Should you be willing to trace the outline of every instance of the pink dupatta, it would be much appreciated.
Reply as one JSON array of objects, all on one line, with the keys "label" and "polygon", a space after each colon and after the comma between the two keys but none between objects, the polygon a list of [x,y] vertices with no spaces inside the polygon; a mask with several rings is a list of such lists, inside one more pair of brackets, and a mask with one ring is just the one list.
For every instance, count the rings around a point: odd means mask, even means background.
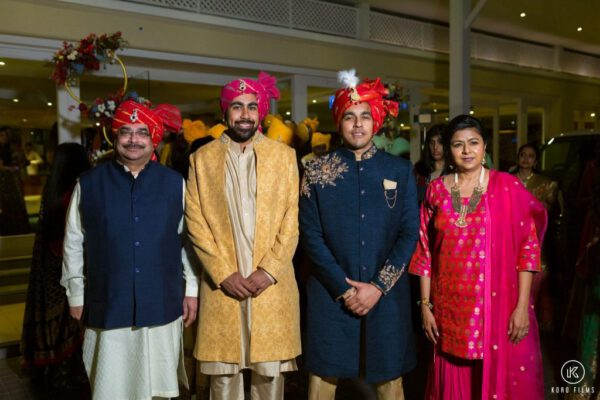
[{"label": "pink dupatta", "polygon": [[529,334],[517,345],[510,343],[507,336],[509,319],[516,305],[518,296],[518,274],[517,267],[521,250],[528,237],[532,221],[535,225],[539,243],[542,244],[547,222],[547,214],[544,207],[515,177],[508,174],[491,170],[486,198],[488,215],[486,229],[488,247],[485,270],[484,345],[482,399],[521,399],[534,400],[543,399],[544,393],[542,363],[538,327],[533,307],[533,299],[530,300],[529,318],[530,322]]}]

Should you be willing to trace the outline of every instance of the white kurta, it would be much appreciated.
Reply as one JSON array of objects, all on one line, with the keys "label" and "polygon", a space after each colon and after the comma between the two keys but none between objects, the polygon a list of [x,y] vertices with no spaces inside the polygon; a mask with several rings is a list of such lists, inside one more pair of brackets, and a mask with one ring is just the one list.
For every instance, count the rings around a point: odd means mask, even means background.
[{"label": "white kurta", "polygon": [[[116,400],[121,399],[150,399],[154,397],[178,397],[178,376],[187,386],[187,380],[183,366],[182,317],[170,323],[153,327],[108,329],[86,328],[83,347],[83,359],[90,382],[94,399]],[[79,182],[73,192],[67,215],[63,257],[63,272],[61,284],[65,289],[70,307],[83,306],[85,281],[84,270],[84,244],[85,236],[80,208],[81,192]],[[188,250],[186,246],[182,250],[183,275],[186,282],[185,296],[198,297],[198,278],[189,261],[186,253]],[[187,242],[183,216],[178,231],[182,236],[182,241]],[[185,194],[185,184],[182,179],[182,187]]]},{"label": "white kurta", "polygon": [[[225,179],[225,192],[233,234],[238,270],[243,277],[247,277],[252,274],[252,266],[256,213],[256,192],[257,188],[256,159],[252,142],[246,146],[243,153],[239,144],[230,140],[226,158]],[[273,377],[279,376],[281,372],[292,371],[297,369],[295,360],[274,361],[255,363],[250,363],[251,323],[251,309],[252,297],[240,302],[241,324],[241,349],[242,359],[240,363],[209,362],[200,361],[202,373],[210,375],[225,375],[236,374],[243,369],[250,369],[261,375]],[[274,282],[273,278],[269,275],[270,279]]]}]

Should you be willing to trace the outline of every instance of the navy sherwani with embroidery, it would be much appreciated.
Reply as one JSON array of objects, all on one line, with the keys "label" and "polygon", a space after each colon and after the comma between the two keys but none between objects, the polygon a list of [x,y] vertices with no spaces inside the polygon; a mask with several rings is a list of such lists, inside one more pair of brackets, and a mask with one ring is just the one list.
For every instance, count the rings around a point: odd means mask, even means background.
[{"label": "navy sherwani with embroidery", "polygon": [[[300,202],[300,221],[301,241],[306,252],[314,264],[314,270],[307,282],[307,319],[304,352],[306,366],[309,371],[321,377],[353,378],[363,374],[368,383],[382,382],[396,378],[412,369],[416,365],[414,340],[410,312],[410,289],[406,268],[418,240],[419,220],[415,183],[410,162],[404,159],[392,156],[372,146],[363,156],[361,161],[355,161],[355,154],[345,148],[341,148],[308,164],[302,183]],[[339,298],[350,286],[345,282],[346,277],[358,281],[372,283],[386,293],[365,317],[360,318],[349,312]],[[364,366],[361,371],[361,344],[363,348]]]}]

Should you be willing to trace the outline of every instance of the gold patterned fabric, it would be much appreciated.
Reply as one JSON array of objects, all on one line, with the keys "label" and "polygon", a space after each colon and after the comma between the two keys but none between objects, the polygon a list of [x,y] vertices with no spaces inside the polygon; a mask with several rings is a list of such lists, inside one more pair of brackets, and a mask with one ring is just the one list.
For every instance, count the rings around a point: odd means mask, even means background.
[{"label": "gold patterned fabric", "polygon": [[[300,338],[298,291],[294,275],[292,260],[298,241],[298,173],[294,150],[258,134],[253,144],[256,160],[256,215],[251,267],[253,272],[260,267],[270,274],[277,282],[252,301],[250,357],[250,363],[293,359],[301,353]],[[218,285],[238,269],[233,229],[227,204],[225,179],[226,158],[230,143],[226,134],[218,141],[214,141],[201,148],[192,155],[186,197],[186,220],[191,241],[203,266],[200,288],[198,337],[193,356],[202,361],[216,361],[228,363],[238,363],[242,360],[241,341],[241,317],[239,301],[225,295]]]},{"label": "gold patterned fabric", "polygon": [[[229,215],[232,226],[238,270],[242,276],[246,278],[252,274],[252,252],[254,240],[256,215],[256,160],[252,141],[243,150],[237,142],[230,141],[226,159],[225,182],[226,186],[225,190]],[[262,362],[258,363],[251,363],[250,358],[252,298],[248,298],[240,302],[241,328],[241,350],[242,358],[239,363],[207,362],[201,362],[201,369],[203,373],[211,375],[228,375],[237,374],[243,369],[249,368],[263,376],[276,377],[280,376],[280,372],[297,370],[295,360]]]},{"label": "gold patterned fabric", "polygon": [[541,201],[548,210],[551,208],[555,201],[558,187],[557,182],[553,181],[545,176],[534,173],[528,178],[522,181],[525,186],[528,190],[531,193],[540,201]]}]

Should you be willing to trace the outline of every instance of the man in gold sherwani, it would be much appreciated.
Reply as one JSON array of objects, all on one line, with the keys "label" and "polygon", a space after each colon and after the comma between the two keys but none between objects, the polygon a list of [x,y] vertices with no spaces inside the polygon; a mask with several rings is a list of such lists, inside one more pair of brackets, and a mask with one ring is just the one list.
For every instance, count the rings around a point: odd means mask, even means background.
[{"label": "man in gold sherwani", "polygon": [[283,372],[297,369],[295,359],[301,352],[300,337],[298,292],[291,260],[298,242],[298,174],[295,153],[290,147],[267,138],[259,130],[260,122],[268,112],[270,99],[280,96],[273,77],[261,72],[257,80],[247,79],[234,80],[224,87],[221,94],[221,106],[228,128],[221,138],[202,147],[191,158],[186,198],[186,220],[191,240],[203,267],[200,290],[198,335],[194,355],[200,362],[201,372],[211,376],[211,399],[235,400],[244,398],[242,369],[252,370],[251,398],[260,400],[283,399]]}]

